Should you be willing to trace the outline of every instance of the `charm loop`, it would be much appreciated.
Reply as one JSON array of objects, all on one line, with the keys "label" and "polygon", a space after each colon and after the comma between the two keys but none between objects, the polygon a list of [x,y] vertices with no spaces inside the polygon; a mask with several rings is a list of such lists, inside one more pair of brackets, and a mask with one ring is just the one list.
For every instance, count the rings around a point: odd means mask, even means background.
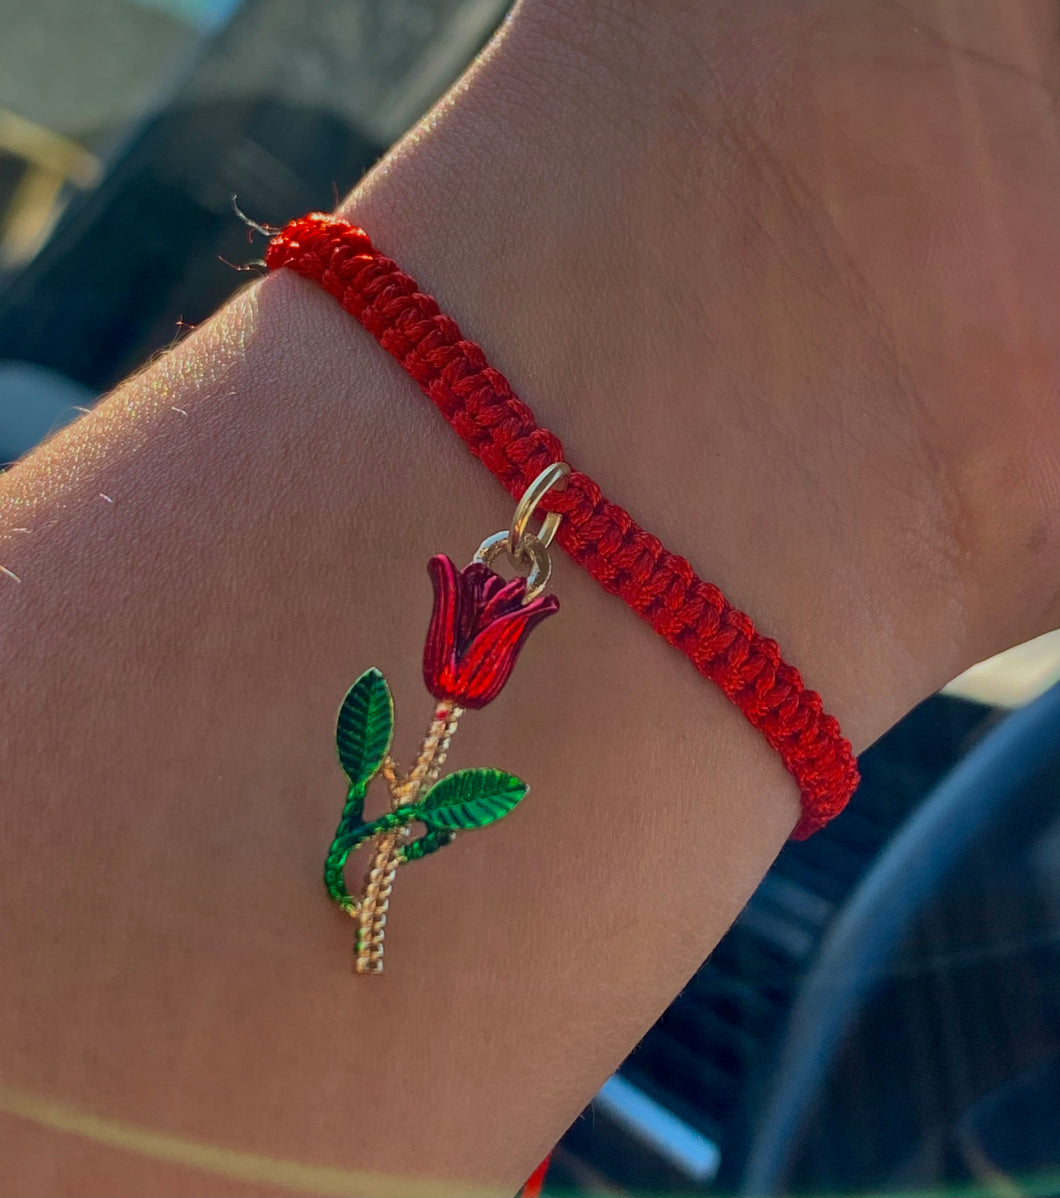
[{"label": "charm loop", "polygon": [[[547,492],[567,477],[571,468],[565,461],[551,464],[532,481],[518,502],[507,537],[508,556],[514,561],[524,561],[529,548],[527,544],[527,528],[536,508]],[[545,516],[536,538],[546,550],[550,546],[560,523],[561,513],[549,512]]]},{"label": "charm loop", "polygon": [[552,567],[550,554],[544,542],[532,533],[523,533],[523,556],[519,559],[514,557],[508,548],[509,532],[501,531],[486,538],[474,555],[474,561],[490,566],[500,553],[506,552],[513,566],[516,570],[529,559],[530,568],[526,578],[526,589],[522,604],[529,603],[543,593],[549,581]]}]

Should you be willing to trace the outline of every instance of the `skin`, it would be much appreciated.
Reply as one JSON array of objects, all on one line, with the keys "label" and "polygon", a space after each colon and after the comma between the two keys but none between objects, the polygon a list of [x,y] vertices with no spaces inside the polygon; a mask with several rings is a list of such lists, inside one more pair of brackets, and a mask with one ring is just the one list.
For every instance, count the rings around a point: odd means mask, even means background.
[{"label": "skin", "polygon": [[[382,978],[349,976],[351,922],[327,905],[318,875],[344,793],[332,746],[336,705],[354,676],[373,663],[388,675],[398,704],[397,756],[409,759],[433,709],[417,674],[431,598],[424,563],[437,550],[461,560],[510,519],[510,503],[404,374],[326,295],[288,274],[263,281],[0,479],[0,561],[22,581],[0,575],[0,766],[5,783],[0,841],[0,1189],[17,1194],[386,1193],[384,1182],[289,1174],[273,1188],[253,1180],[247,1156],[423,1177],[421,1192],[512,1192],[723,935],[797,820],[797,790],[763,740],[672,649],[564,559],[555,563],[562,612],[535,632],[503,696],[461,725],[450,764],[502,766],[530,780],[533,793],[508,820],[398,874]],[[1050,3],[658,3],[523,3],[473,71],[341,207],[452,312],[567,447],[569,457],[774,635],[861,749],[967,664],[1058,623],[1060,246],[1055,7]],[[178,1138],[168,1160],[141,1140],[105,1143],[86,1118]],[[28,1108],[26,1094],[65,1104],[72,1128]]]}]

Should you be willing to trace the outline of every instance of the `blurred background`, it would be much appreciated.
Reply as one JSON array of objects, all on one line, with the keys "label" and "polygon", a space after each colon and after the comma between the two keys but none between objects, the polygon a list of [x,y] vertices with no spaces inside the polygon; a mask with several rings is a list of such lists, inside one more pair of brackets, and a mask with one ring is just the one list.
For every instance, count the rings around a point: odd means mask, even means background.
[{"label": "blurred background", "polygon": [[[1054,633],[973,669],[918,708],[862,757],[863,783],[855,804],[810,842],[788,844],[728,936],[558,1145],[545,1190],[571,1194],[1060,1194],[1060,636]],[[329,208],[459,75],[505,16],[503,0],[0,0],[0,463],[13,461],[217,307],[246,277],[231,267],[259,255],[231,210],[232,195],[258,220],[278,225],[312,208]]]}]

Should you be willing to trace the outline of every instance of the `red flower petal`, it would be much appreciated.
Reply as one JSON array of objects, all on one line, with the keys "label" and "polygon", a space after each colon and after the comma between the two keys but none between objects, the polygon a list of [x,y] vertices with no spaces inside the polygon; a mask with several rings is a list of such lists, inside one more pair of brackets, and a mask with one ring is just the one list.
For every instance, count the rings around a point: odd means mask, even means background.
[{"label": "red flower petal", "polygon": [[460,615],[456,628],[456,652],[459,657],[481,626],[480,611],[489,598],[503,583],[503,579],[482,562],[473,562],[457,575],[462,591],[462,601]]},{"label": "red flower petal", "polygon": [[428,689],[437,698],[451,698],[449,694],[439,694],[436,688],[440,679],[451,671],[456,659],[455,631],[462,604],[460,576],[453,562],[445,555],[436,555],[428,562],[428,572],[434,588],[434,602],[424,650],[423,667],[424,678]]},{"label": "red flower petal", "polygon": [[542,620],[559,609],[558,597],[550,595],[533,601],[494,620],[477,635],[457,663],[454,681],[462,696],[461,704],[472,709],[484,706],[496,697],[507,681],[523,644],[531,630]]},{"label": "red flower petal", "polygon": [[526,579],[521,577],[517,577],[501,585],[483,607],[476,623],[479,629],[484,628],[493,621],[510,612],[522,608],[522,601],[526,591]]}]

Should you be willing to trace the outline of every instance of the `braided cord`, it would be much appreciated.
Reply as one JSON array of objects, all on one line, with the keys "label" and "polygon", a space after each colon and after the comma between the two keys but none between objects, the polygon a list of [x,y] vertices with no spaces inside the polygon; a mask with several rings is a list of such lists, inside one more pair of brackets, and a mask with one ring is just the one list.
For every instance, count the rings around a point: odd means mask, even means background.
[{"label": "braided cord", "polygon": [[[563,513],[556,542],[609,592],[616,595],[723,691],[776,750],[800,787],[803,811],[792,838],[805,839],[835,816],[846,804],[860,779],[853,753],[835,718],[824,712],[820,696],[804,684],[797,669],[784,661],[774,640],[760,635],[747,615],[730,605],[717,587],[699,577],[686,559],[669,551],[583,473],[573,470],[563,491],[550,493],[541,507]],[[391,260],[374,249],[365,231],[329,215],[313,213],[289,223],[270,243],[265,260],[271,270],[287,267],[318,284],[341,304],[409,373],[467,445],[517,500],[540,471],[566,457],[558,437],[537,424],[529,407],[516,396],[506,378],[488,364],[481,347],[463,337],[457,324]]]}]

